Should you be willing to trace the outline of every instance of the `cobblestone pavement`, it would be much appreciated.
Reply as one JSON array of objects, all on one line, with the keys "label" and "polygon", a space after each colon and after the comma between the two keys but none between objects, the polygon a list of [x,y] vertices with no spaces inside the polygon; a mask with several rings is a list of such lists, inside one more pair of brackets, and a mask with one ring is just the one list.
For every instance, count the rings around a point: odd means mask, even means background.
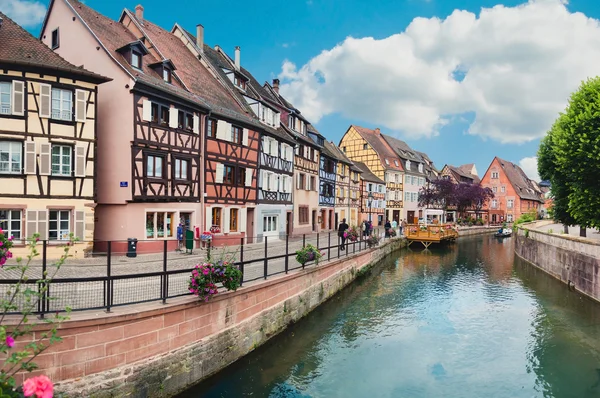
[{"label": "cobblestone pavement", "polygon": [[[533,227],[534,229],[539,230],[545,232],[551,232],[555,234],[563,234],[564,227],[562,224],[552,223],[550,224],[542,225]],[[586,231],[587,236],[585,238],[595,240],[600,240],[600,232],[597,230],[588,228]],[[571,236],[580,237],[580,226],[569,226],[569,235]]]},{"label": "cobblestone pavement", "polygon": [[[113,301],[114,305],[153,300],[161,297],[161,276],[141,276],[153,272],[163,272],[163,253],[139,255],[135,258],[114,255],[111,259],[111,275],[113,279]],[[62,309],[68,306],[74,309],[93,308],[101,308],[106,306],[105,298],[107,286],[104,280],[70,283],[52,282],[49,295],[54,299],[49,302],[49,311]],[[168,290],[169,296],[188,294],[189,269],[206,259],[207,250],[195,249],[192,255],[179,252],[168,252],[167,257],[167,271],[182,271],[168,276]],[[107,258],[105,256],[68,260],[54,275],[54,279],[107,277]],[[254,260],[263,260],[265,256],[265,243],[245,244],[243,253],[244,261],[244,283],[264,279],[265,266],[264,261],[248,262]],[[238,245],[211,249],[212,259],[240,260],[241,249]],[[323,260],[332,259],[364,249],[365,242],[349,244],[347,252],[339,251],[337,247],[333,247],[330,254],[325,248]],[[286,250],[285,240],[268,240],[267,257],[285,255]],[[329,234],[306,235],[305,243],[314,245],[322,248],[328,246]],[[285,272],[285,258],[267,261],[267,274],[272,275]],[[42,272],[41,262],[36,260],[27,271],[27,277],[33,281],[41,278]],[[288,253],[292,254],[303,246],[303,237],[288,239]],[[0,280],[17,279],[19,276],[16,270],[5,269],[0,272]],[[293,255],[288,258],[288,270],[302,268]],[[338,242],[337,235],[331,232],[331,245],[335,246]],[[0,294],[4,294],[10,285],[0,283]],[[55,268],[49,265],[48,270],[50,276],[55,272]]]}]

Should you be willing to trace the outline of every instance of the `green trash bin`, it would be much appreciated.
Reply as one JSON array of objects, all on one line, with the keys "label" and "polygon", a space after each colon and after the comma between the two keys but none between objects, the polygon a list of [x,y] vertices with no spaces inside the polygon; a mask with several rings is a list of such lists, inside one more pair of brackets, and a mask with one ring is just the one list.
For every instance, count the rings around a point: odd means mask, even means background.
[{"label": "green trash bin", "polygon": [[194,247],[194,232],[190,230],[186,230],[185,233],[185,242],[186,254],[189,250],[190,255],[191,254]]}]

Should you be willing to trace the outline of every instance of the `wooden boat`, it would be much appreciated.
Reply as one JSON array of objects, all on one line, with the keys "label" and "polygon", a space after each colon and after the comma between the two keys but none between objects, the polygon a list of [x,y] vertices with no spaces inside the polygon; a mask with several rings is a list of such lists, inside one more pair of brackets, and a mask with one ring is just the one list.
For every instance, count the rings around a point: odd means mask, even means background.
[{"label": "wooden boat", "polygon": [[502,238],[509,237],[512,235],[512,229],[508,228],[504,228],[496,232],[494,236],[498,238]]}]

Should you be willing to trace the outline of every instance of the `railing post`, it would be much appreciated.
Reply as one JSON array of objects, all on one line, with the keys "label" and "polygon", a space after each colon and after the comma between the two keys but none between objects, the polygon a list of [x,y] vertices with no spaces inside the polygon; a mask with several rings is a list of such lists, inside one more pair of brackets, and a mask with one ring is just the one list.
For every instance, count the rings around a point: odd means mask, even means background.
[{"label": "railing post", "polygon": [[112,241],[108,241],[107,244],[107,290],[106,307],[106,311],[110,313],[112,302],[112,291],[111,268],[112,245]]},{"label": "railing post", "polygon": [[285,255],[286,253],[285,260],[285,272],[287,275],[289,268],[289,234],[286,234],[286,246]]},{"label": "railing post", "polygon": [[316,240],[316,245],[318,251],[319,249],[319,233],[317,233]]},{"label": "railing post", "polygon": [[46,287],[47,285],[45,281],[47,272],[47,242],[45,239],[42,243],[42,280],[45,280],[38,287],[41,291],[41,296],[38,303],[38,309],[40,313],[40,319],[44,319],[46,310],[48,310],[47,305],[47,291]]},{"label": "railing post", "polygon": [[341,239],[338,234],[337,238],[338,236],[337,249],[337,257],[339,260],[340,256],[340,239]]},{"label": "railing post", "polygon": [[331,232],[329,232],[328,237],[328,262],[331,258]]},{"label": "railing post", "polygon": [[264,279],[266,280],[268,276],[268,269],[267,250],[267,243],[268,237],[265,236],[264,238],[265,242],[264,261]]},{"label": "railing post", "polygon": [[242,276],[240,282],[240,286],[242,286],[244,278],[244,238],[240,238],[240,270],[242,274]]},{"label": "railing post", "polygon": [[303,248],[305,248],[306,244],[306,234],[303,234]]},{"label": "railing post", "polygon": [[166,300],[168,292],[167,285],[167,277],[168,279],[167,270],[167,257],[168,241],[164,239],[163,250],[163,274],[161,279],[162,283],[162,300],[163,304],[166,304]]}]

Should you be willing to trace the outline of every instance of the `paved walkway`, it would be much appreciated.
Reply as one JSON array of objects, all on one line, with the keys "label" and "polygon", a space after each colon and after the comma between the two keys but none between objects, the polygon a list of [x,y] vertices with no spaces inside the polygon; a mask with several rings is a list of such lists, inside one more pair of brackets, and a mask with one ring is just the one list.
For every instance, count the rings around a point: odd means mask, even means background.
[{"label": "paved walkway", "polygon": [[[531,228],[534,229],[545,232],[549,232],[557,234],[562,234],[565,227],[561,224],[554,223],[550,221],[546,222],[541,221]],[[588,239],[600,241],[600,232],[596,229],[587,228],[586,232],[587,236],[585,237]],[[580,226],[569,226],[569,235],[571,236],[580,237]]]},{"label": "paved walkway", "polygon": [[[113,280],[113,301],[115,305],[146,301],[160,298],[161,276],[141,276],[153,272],[163,272],[163,253],[142,255],[135,258],[113,255],[111,263],[111,276],[118,278]],[[61,310],[68,306],[73,309],[100,308],[107,306],[105,299],[107,286],[105,280],[70,283],[53,282],[50,287],[50,311]],[[167,271],[180,270],[184,272],[168,275],[168,295],[172,296],[188,294],[189,270],[206,259],[207,251],[196,249],[191,255],[178,252],[168,252]],[[106,277],[107,273],[106,256],[69,260],[54,275],[54,279]],[[265,265],[263,260],[244,265],[244,283],[251,281],[264,279]],[[241,252],[239,245],[211,249],[212,260],[221,258],[232,261],[239,261]],[[264,243],[244,245],[244,262],[264,259],[265,250]],[[359,251],[367,246],[365,242],[357,242],[349,245],[347,252],[339,251],[337,247],[332,248],[330,253],[325,249],[323,261]],[[267,258],[286,254],[285,240],[268,240]],[[267,274],[272,275],[285,272],[285,258],[268,261],[267,266]],[[40,260],[35,260],[27,271],[28,280],[37,280],[41,278],[42,270]],[[303,246],[303,238],[290,238],[288,245],[288,253],[292,254]],[[0,271],[0,280],[17,279],[19,276],[16,270],[5,269]],[[300,269],[301,267],[293,255],[288,258],[288,270]],[[328,234],[319,234],[318,248],[328,247]],[[317,246],[317,235],[306,235],[306,244]],[[10,285],[0,283],[0,294],[5,294]],[[337,245],[337,235],[331,233],[331,246]],[[55,268],[48,265],[49,276],[53,274]]]}]

